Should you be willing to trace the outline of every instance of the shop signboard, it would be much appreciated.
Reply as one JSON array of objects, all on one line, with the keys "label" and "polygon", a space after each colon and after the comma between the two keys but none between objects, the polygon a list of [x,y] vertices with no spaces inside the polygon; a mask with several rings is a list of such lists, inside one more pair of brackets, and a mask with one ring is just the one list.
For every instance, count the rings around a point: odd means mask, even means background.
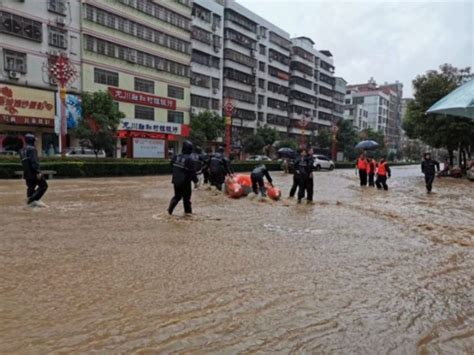
[{"label": "shop signboard", "polygon": [[153,107],[166,109],[171,110],[176,110],[176,100],[143,93],[139,92],[135,92],[117,88],[109,87],[108,92],[110,93],[114,100],[124,102]]},{"label": "shop signboard", "polygon": [[139,119],[127,118],[121,120],[119,130],[130,131],[138,131],[152,133],[158,133],[176,135],[182,135],[182,125],[180,124],[154,121]]}]

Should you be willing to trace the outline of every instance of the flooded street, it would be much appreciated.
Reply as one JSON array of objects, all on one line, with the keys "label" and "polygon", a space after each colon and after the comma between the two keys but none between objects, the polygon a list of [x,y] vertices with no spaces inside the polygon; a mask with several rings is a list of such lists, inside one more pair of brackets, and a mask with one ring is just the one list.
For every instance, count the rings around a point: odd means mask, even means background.
[{"label": "flooded street", "polygon": [[[294,200],[264,203],[248,199],[233,200],[203,189],[193,192],[194,218],[182,218],[182,203],[176,210],[178,217],[169,218],[164,212],[171,196],[170,177],[139,177],[103,179],[52,180],[44,200],[51,208],[32,210],[24,207],[24,182],[19,180],[0,181],[0,353],[98,352],[103,353],[323,353],[474,354],[474,184],[464,180],[436,180],[432,196],[425,194],[423,180],[417,166],[394,168],[389,192],[360,188],[353,170],[315,173],[315,206],[297,205]],[[271,174],[287,196],[292,176],[278,172]]]}]

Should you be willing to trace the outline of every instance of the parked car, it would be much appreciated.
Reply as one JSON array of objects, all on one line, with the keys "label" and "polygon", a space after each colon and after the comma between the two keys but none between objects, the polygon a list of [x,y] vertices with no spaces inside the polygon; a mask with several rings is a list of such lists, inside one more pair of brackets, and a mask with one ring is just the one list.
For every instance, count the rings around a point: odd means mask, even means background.
[{"label": "parked car", "polygon": [[13,150],[7,150],[0,152],[0,155],[3,156],[18,156],[18,152],[17,152]]},{"label": "parked car", "polygon": [[245,160],[250,161],[271,161],[272,159],[265,155],[253,155],[251,156],[250,156]]},{"label": "parked car", "polygon": [[322,169],[333,170],[335,167],[335,165],[333,161],[326,157],[322,155],[313,155],[314,161],[314,167],[316,171],[318,171]]},{"label": "parked car", "polygon": [[[97,156],[96,155],[93,149],[81,147],[69,147],[66,153],[66,157],[88,158],[94,158]],[[97,157],[100,158],[105,158],[106,156],[105,152],[102,150],[98,152]]]}]

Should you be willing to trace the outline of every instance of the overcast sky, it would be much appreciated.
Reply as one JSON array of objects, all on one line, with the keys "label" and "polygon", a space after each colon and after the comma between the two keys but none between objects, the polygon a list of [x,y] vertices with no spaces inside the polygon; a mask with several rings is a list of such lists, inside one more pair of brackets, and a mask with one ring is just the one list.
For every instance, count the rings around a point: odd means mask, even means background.
[{"label": "overcast sky", "polygon": [[336,68],[336,75],[341,76],[350,83],[366,82],[372,76],[378,83],[400,81],[404,84],[404,97],[412,97],[411,81],[416,75],[431,69],[437,69],[441,63],[450,63],[459,67],[474,66],[474,0],[437,2],[433,1],[367,1],[355,0],[351,1],[287,0],[236,0],[241,4],[280,27],[292,36],[307,36],[313,39],[317,49],[328,49],[333,54]]}]

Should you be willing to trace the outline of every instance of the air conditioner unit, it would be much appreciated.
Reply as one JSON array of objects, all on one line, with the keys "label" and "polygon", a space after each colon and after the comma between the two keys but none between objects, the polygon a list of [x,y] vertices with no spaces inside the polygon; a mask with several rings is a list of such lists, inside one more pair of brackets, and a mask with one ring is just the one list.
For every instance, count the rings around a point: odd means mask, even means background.
[{"label": "air conditioner unit", "polygon": [[66,21],[64,17],[58,16],[56,19],[56,24],[60,26],[64,26],[66,25]]},{"label": "air conditioner unit", "polygon": [[18,73],[15,71],[9,71],[8,74],[9,78],[14,80],[18,80],[19,78],[19,73]]}]

